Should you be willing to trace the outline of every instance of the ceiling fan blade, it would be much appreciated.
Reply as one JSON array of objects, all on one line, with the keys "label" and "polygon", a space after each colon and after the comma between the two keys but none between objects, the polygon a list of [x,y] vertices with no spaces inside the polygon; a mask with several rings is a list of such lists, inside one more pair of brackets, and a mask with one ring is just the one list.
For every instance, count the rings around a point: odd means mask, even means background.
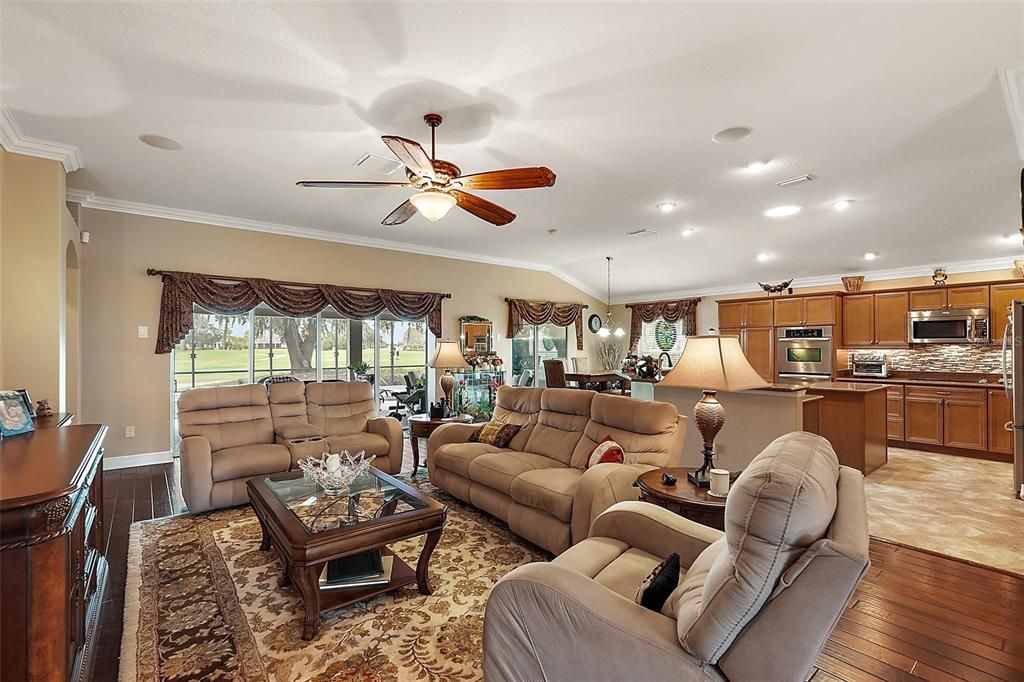
[{"label": "ceiling fan blade", "polygon": [[357,181],[299,181],[295,184],[302,187],[323,188],[340,188],[344,189],[363,188],[400,188],[411,187],[410,183],[400,182],[377,182],[371,181],[367,182]]},{"label": "ceiling fan blade", "polygon": [[388,226],[402,224],[408,220],[418,212],[415,207],[408,199],[393,210],[380,224]]},{"label": "ceiling fan blade", "polygon": [[502,226],[512,222],[516,218],[515,214],[496,204],[471,194],[457,190],[451,190],[450,193],[456,198],[458,206],[479,218],[498,226]]},{"label": "ceiling fan blade", "polygon": [[485,190],[512,189],[522,189],[548,187],[555,185],[556,176],[551,170],[545,167],[527,167],[484,172],[460,177],[458,181],[464,189]]},{"label": "ceiling fan blade", "polygon": [[383,141],[401,162],[419,177],[434,179],[434,170],[431,160],[419,143],[399,136],[381,136]]}]

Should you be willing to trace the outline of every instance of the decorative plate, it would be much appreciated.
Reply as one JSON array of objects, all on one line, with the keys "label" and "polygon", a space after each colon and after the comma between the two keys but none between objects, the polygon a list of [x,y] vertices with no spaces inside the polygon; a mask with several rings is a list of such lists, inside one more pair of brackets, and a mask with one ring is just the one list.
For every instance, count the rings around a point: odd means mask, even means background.
[{"label": "decorative plate", "polygon": [[591,332],[596,334],[600,329],[602,325],[601,318],[596,314],[592,314],[588,319],[588,327]]},{"label": "decorative plate", "polygon": [[669,351],[675,346],[677,339],[677,329],[674,325],[664,320],[660,320],[656,323],[655,330],[655,337],[658,348],[663,351]]}]

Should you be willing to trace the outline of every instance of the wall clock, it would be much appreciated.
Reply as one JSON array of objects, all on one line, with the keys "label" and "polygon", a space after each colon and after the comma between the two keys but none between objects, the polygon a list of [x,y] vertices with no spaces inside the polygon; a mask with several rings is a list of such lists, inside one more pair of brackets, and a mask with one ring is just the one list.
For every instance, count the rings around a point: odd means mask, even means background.
[{"label": "wall clock", "polygon": [[601,318],[596,314],[592,314],[588,319],[588,327],[591,332],[596,334],[600,329],[602,325]]}]

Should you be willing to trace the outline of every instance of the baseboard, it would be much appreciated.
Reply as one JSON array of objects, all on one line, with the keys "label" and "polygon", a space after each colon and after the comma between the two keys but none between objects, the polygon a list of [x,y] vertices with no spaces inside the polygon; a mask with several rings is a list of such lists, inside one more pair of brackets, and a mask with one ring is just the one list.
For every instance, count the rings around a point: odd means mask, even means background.
[{"label": "baseboard", "polygon": [[103,464],[103,470],[112,470],[142,466],[172,463],[172,456],[170,451],[143,453],[131,455],[104,457]]}]

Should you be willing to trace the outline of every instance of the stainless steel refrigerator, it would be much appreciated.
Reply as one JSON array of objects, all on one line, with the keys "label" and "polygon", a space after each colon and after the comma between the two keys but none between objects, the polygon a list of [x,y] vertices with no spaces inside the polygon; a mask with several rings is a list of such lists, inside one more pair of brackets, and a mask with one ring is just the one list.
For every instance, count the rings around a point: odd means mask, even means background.
[{"label": "stainless steel refrigerator", "polygon": [[[1014,300],[1010,308],[1009,321],[1002,342],[1002,357],[1004,386],[1012,405],[1012,421],[1006,425],[1013,433],[1013,489],[1018,498],[1024,499],[1024,301]],[[993,311],[994,314],[1001,314],[1000,311]]]}]

